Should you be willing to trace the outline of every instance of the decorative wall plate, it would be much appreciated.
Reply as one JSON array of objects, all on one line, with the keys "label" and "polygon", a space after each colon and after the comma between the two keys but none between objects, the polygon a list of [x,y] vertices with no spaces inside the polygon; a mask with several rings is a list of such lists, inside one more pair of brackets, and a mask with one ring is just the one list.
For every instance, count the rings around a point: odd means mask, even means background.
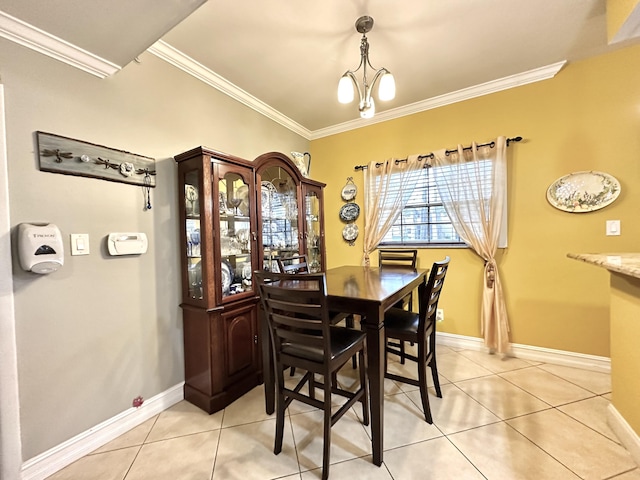
[{"label": "decorative wall plate", "polygon": [[341,220],[346,222],[350,222],[355,221],[358,217],[360,213],[360,207],[355,203],[347,203],[340,208],[339,215]]},{"label": "decorative wall plate", "polygon": [[356,224],[354,223],[348,223],[343,229],[343,230],[342,234],[344,239],[352,244],[358,236],[359,232],[359,230]]},{"label": "decorative wall plate", "polygon": [[352,200],[356,197],[357,191],[357,187],[355,184],[351,183],[347,183],[343,188],[341,192],[341,196],[344,201],[348,201],[348,202]]},{"label": "decorative wall plate", "polygon": [[563,211],[575,213],[591,212],[605,207],[617,199],[621,190],[618,180],[609,174],[596,171],[581,171],[566,175],[558,179],[550,185],[547,191],[547,199],[552,206]]}]

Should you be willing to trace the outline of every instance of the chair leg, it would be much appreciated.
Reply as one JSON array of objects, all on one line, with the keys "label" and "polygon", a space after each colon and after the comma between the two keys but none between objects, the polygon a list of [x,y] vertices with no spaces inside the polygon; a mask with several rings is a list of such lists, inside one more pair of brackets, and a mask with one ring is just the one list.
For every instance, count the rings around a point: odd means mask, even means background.
[{"label": "chair leg", "polygon": [[290,376],[294,376],[295,374],[295,367],[290,367]]},{"label": "chair leg", "polygon": [[325,377],[324,394],[324,421],[323,444],[323,461],[322,480],[327,480],[329,476],[330,457],[331,437],[331,423],[332,419],[331,404],[331,385],[327,382]]},{"label": "chair leg", "polygon": [[364,391],[363,396],[361,400],[363,411],[363,423],[365,426],[369,425],[370,418],[369,417],[369,396],[367,379],[366,374],[365,354],[364,349],[359,352],[360,374],[360,379],[361,385]]},{"label": "chair leg", "polygon": [[400,363],[404,365],[405,363],[405,342],[403,341],[399,341],[400,351]]},{"label": "chair leg", "polygon": [[[409,311],[413,311],[413,296],[412,292],[409,296],[409,300],[408,304],[409,308]],[[414,342],[412,340],[409,345],[414,346]],[[403,361],[402,363],[404,363],[404,358]],[[404,344],[403,347],[404,349]],[[403,352],[404,354],[404,351]]]},{"label": "chair leg", "polygon": [[[347,328],[351,328],[351,329],[355,328],[355,325],[354,316],[351,314],[345,318],[345,323]],[[352,358],[352,368],[355,369],[357,368],[357,359],[355,355]]]},{"label": "chair leg", "polygon": [[437,397],[442,398],[442,394],[440,386],[439,379],[437,371],[437,366],[435,354],[434,354],[430,363],[429,364],[431,371],[435,389],[436,391]]},{"label": "chair leg", "polygon": [[[419,386],[423,410],[427,423],[432,424],[433,422],[429,404],[427,384],[426,371],[427,366],[425,361],[418,361],[418,368]],[[425,351],[425,341],[419,342],[418,349],[418,359],[425,359],[426,352]]]},{"label": "chair leg", "polygon": [[274,454],[278,455],[282,450],[285,413],[285,397],[282,389],[284,384],[284,377],[281,369],[277,372],[276,389],[276,431],[274,447]]},{"label": "chair leg", "polygon": [[433,331],[429,337],[429,351],[431,355],[431,361],[429,362],[429,366],[431,370],[435,389],[436,391],[437,397],[442,398],[442,394],[440,386],[438,374],[437,370],[436,347],[435,326],[434,324]]}]

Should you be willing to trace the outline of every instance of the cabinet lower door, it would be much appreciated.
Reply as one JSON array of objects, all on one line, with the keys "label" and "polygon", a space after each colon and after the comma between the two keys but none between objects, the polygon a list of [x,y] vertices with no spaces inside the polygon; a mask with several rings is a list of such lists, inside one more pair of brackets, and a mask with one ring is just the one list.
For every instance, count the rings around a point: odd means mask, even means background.
[{"label": "cabinet lower door", "polygon": [[240,305],[228,306],[221,312],[212,312],[187,306],[183,310],[185,362],[185,385],[184,389],[185,399],[209,413],[219,411],[262,382],[262,375],[260,369],[260,347],[258,343],[256,304],[254,300]]},{"label": "cabinet lower door", "polygon": [[245,376],[254,374],[258,369],[258,346],[257,327],[256,308],[255,304],[240,308],[231,310],[222,314],[222,324],[224,331],[225,360],[226,382],[232,383]]}]

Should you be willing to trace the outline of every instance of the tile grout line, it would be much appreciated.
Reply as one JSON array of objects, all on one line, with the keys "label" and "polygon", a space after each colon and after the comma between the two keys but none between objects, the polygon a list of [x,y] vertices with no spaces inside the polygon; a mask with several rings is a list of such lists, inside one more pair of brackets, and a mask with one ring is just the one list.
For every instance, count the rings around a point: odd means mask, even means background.
[{"label": "tile grout line", "polygon": [[222,417],[220,423],[220,427],[218,430],[218,436],[216,444],[216,447],[211,468],[210,480],[213,480],[214,475],[217,462],[217,457],[220,446],[223,427],[224,423],[224,419],[226,414],[226,408],[223,409]]},{"label": "tile grout line", "polygon": [[145,436],[134,457],[132,461],[126,471],[124,475],[122,480],[126,480],[127,477],[131,471],[132,468],[148,438],[156,424],[162,412],[160,414],[156,415],[155,419],[151,427]]}]

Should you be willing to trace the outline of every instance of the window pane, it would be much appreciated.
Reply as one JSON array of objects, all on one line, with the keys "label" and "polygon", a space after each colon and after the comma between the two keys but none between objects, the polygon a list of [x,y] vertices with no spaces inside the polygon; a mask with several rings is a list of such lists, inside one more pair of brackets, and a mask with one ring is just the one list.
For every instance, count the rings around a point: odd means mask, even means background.
[{"label": "window pane", "polygon": [[[414,189],[402,213],[380,244],[426,244],[464,244],[455,232],[440,198],[435,183],[435,176],[431,173],[431,169],[426,168],[421,171],[421,176]],[[395,181],[391,180],[392,188],[400,189],[399,178]]]}]

